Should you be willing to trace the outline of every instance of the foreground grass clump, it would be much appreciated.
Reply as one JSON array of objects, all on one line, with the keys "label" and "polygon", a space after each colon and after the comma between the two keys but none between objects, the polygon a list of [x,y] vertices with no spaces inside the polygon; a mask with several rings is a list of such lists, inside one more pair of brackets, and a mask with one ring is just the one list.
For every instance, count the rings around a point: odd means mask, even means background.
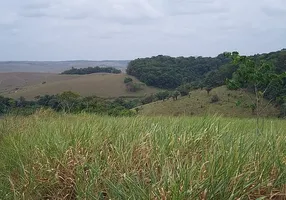
[{"label": "foreground grass clump", "polygon": [[256,135],[255,124],[253,120],[230,119],[217,117],[197,118],[190,118],[184,117],[178,118],[158,117],[150,118],[144,117],[122,118],[102,117],[90,115],[67,115],[45,114],[39,113],[30,117],[24,118],[8,118],[0,122],[0,195],[2,199],[158,199],[285,199],[286,185],[286,121],[272,120],[265,121],[260,135]]}]

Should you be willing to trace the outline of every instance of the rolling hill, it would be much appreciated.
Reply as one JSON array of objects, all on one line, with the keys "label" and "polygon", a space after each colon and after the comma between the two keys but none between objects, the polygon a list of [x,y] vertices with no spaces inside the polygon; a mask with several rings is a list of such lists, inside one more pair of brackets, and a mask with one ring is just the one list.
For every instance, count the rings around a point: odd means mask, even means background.
[{"label": "rolling hill", "polygon": [[[8,97],[17,98],[21,96],[25,97],[27,99],[32,100],[35,96],[49,94],[49,95],[61,93],[65,91],[72,91],[78,93],[83,96],[90,96],[94,95],[105,98],[113,98],[125,96],[128,97],[140,97],[146,94],[156,93],[159,90],[154,88],[144,86],[142,90],[135,93],[127,91],[124,82],[124,78],[129,75],[123,74],[103,74],[105,73],[86,75],[62,75],[47,73],[2,73],[0,76],[0,94]],[[133,77],[135,82],[140,82],[137,80]]]},{"label": "rolling hill", "polygon": [[[158,115],[169,116],[179,116],[183,115],[192,116],[192,115],[197,116],[212,115],[216,114],[228,117],[250,117],[254,116],[250,107],[251,103],[251,98],[255,98],[253,94],[243,91],[238,91],[228,90],[225,85],[212,90],[208,96],[207,92],[204,90],[198,90],[192,91],[190,97],[181,97],[176,101],[170,100],[153,102],[153,103],[144,105],[140,107],[139,113],[142,115],[154,116]],[[268,101],[264,100],[262,103],[265,108],[262,116],[268,117],[273,117],[277,116],[279,112],[277,108],[270,104],[267,107]],[[219,101],[211,104],[211,99],[213,95],[218,95]]]}]

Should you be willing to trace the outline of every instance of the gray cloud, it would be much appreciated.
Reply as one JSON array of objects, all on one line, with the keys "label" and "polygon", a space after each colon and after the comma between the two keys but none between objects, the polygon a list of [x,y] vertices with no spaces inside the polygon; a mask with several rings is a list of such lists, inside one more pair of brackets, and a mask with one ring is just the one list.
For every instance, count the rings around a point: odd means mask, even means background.
[{"label": "gray cloud", "polygon": [[286,5],[286,0],[244,0],[238,1],[218,0],[94,0],[11,0],[0,3],[0,45],[1,51],[0,60],[55,60],[78,59],[130,59],[161,54],[167,54],[175,56],[186,56],[195,55],[214,56],[224,51],[236,50],[248,54],[277,50],[286,47],[285,13]]},{"label": "gray cloud", "polygon": [[28,10],[43,9],[43,8],[45,9],[50,7],[51,5],[52,7],[52,3],[49,1],[41,0],[43,1],[31,1],[33,0],[29,1],[25,4],[23,5],[23,9]]},{"label": "gray cloud", "polygon": [[273,16],[274,17],[286,17],[286,4],[285,7],[276,8],[270,7],[263,7],[262,10],[265,14],[271,17]]},{"label": "gray cloud", "polygon": [[176,0],[174,1],[170,1],[168,6],[167,4],[166,9],[170,15],[197,15],[210,14],[223,13],[228,11],[228,10],[222,3],[222,1],[212,0],[205,0],[200,1],[194,0]]}]

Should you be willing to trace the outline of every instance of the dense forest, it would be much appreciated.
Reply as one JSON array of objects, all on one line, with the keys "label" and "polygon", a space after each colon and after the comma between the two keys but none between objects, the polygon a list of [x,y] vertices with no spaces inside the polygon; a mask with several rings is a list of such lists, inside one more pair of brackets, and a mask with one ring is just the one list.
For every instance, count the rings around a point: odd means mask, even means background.
[{"label": "dense forest", "polygon": [[[233,73],[237,70],[238,66],[237,64],[233,64],[232,59],[224,53],[223,53],[214,58],[208,57],[177,57],[163,56],[161,55],[149,58],[139,58],[130,62],[126,70],[127,74],[134,76],[147,85],[167,89],[174,89],[185,84],[190,84],[199,87],[214,87],[224,85],[226,79],[232,78]],[[286,50],[284,49],[280,51],[263,54],[259,54],[248,57],[252,59],[261,60],[272,64],[277,68],[277,72],[280,73],[286,70],[285,64],[286,54]]]},{"label": "dense forest", "polygon": [[121,70],[111,67],[103,67],[95,66],[97,67],[80,68],[74,68],[74,67],[71,69],[65,71],[60,74],[63,74],[82,75],[96,73],[112,73],[117,74],[121,73]]},{"label": "dense forest", "polygon": [[[173,58],[175,57],[164,56],[160,55],[155,57],[137,59],[130,62],[127,68],[127,74],[134,76],[147,85],[167,89],[173,89],[183,84],[190,83],[198,82],[207,76],[209,72],[214,72],[224,66],[228,64],[231,66],[221,69],[221,73],[228,75],[229,73],[231,75],[235,69],[229,64],[231,62],[231,59],[223,54],[221,54],[214,58],[208,57],[181,57]],[[218,78],[219,82],[222,79]]]}]

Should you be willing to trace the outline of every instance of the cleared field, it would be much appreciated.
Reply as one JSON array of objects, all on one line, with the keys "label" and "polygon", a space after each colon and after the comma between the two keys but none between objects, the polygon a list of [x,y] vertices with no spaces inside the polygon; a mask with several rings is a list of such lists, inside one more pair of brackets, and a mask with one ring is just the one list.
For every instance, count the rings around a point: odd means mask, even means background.
[{"label": "cleared field", "polygon": [[28,87],[33,86],[38,86],[42,84],[43,82],[52,83],[58,81],[70,80],[78,77],[74,76],[76,77],[70,76],[61,76],[57,74],[50,73],[22,72],[14,72],[12,73],[0,73],[0,95],[7,95],[19,92],[19,91],[24,90]]},{"label": "cleared field", "polygon": [[[160,101],[145,105],[140,108],[140,114],[149,116],[156,115],[176,116],[185,115],[191,116],[192,115],[197,116],[212,115],[217,114],[229,117],[250,117],[254,116],[250,107],[251,103],[252,103],[251,98],[255,100],[255,96],[253,94],[243,91],[235,91],[229,90],[224,86],[212,89],[209,96],[205,90],[198,90],[192,91],[190,97],[184,97],[180,98],[176,101],[170,100],[164,101]],[[271,104],[268,105],[269,101],[263,100],[261,106],[265,108],[261,114],[263,116],[275,117],[279,114],[279,110]],[[211,99],[213,95],[218,95],[219,101],[211,104]]]},{"label": "cleared field", "polygon": [[216,200],[239,199],[286,199],[286,181],[286,125],[285,121],[275,120],[264,120],[258,135],[254,120],[246,120],[212,117],[197,118],[179,117],[148,117],[120,118],[103,117],[88,115],[59,115],[51,113],[39,113],[33,116],[24,118],[10,118],[0,121],[0,195],[2,199],[137,199],[176,199],[180,200],[191,199],[212,199]]},{"label": "cleared field", "polygon": [[[143,96],[146,94],[156,93],[158,89],[151,88],[146,86],[145,85],[141,91],[134,93],[127,91],[124,82],[123,84],[124,78],[128,75],[124,74],[104,74],[78,75],[63,75],[44,73],[2,73],[0,76],[0,95],[3,95],[14,98],[18,98],[22,96],[28,99],[34,99],[35,96],[49,94],[49,95],[61,93],[65,91],[72,91],[80,94],[83,96],[88,96],[97,95],[95,96],[110,98],[122,96]],[[133,79],[138,82],[134,77]]]}]

